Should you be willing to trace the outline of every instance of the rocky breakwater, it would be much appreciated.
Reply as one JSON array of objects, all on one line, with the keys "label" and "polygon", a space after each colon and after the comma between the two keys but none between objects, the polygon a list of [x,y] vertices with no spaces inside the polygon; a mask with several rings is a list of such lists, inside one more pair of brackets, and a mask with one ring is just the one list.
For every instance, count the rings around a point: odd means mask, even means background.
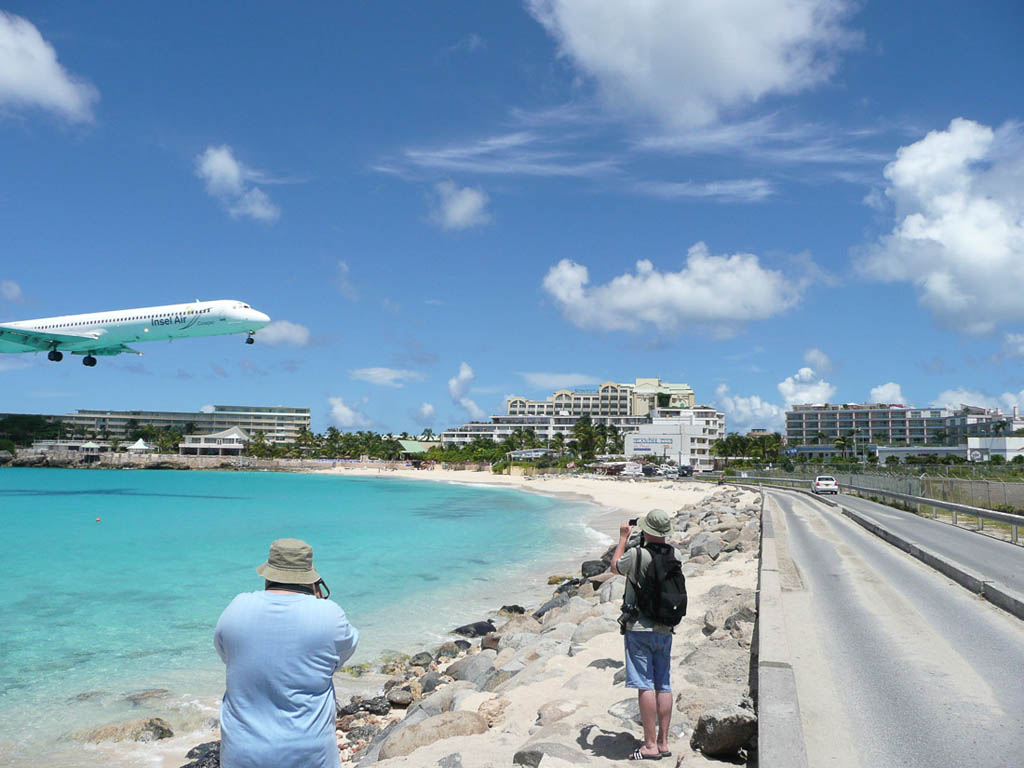
[{"label": "rocky breakwater", "polygon": [[[530,609],[506,605],[491,618],[455,630],[465,637],[385,664],[379,671],[388,676],[377,696],[351,699],[338,708],[337,730],[342,764],[450,768],[493,768],[516,765],[529,766],[609,765],[627,758],[638,745],[641,731],[636,692],[624,687],[623,643],[617,623],[625,579],[610,572],[611,548],[600,557],[582,563],[579,577],[561,579],[550,600]],[[676,510],[669,542],[677,548],[688,581],[689,611],[673,638],[672,680],[675,697],[671,744],[673,765],[743,761],[756,744],[756,720],[748,686],[759,546],[760,495],[728,486],[713,489],[698,503]],[[213,751],[203,744],[207,761]]]}]

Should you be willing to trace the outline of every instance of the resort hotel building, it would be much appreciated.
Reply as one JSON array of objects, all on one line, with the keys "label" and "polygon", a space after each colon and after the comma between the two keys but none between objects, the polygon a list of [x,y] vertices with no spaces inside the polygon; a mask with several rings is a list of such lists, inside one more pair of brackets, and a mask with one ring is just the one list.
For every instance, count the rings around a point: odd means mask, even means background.
[{"label": "resort hotel building", "polygon": [[[521,428],[532,430],[539,440],[547,442],[559,434],[568,440],[577,421],[587,415],[594,424],[616,428],[623,436],[627,456],[659,456],[696,467],[711,469],[710,444],[726,434],[724,415],[713,409],[695,405],[694,391],[688,385],[664,382],[657,378],[637,378],[633,384],[604,383],[595,389],[559,390],[544,400],[531,400],[517,396],[507,400],[505,414],[493,416],[490,421],[475,421],[445,430],[440,436],[444,446],[464,446],[476,439],[489,439],[499,443]],[[632,435],[641,433],[647,442],[630,442]]]},{"label": "resort hotel building", "polygon": [[[1010,415],[1001,411],[962,404],[959,409],[939,408],[920,409],[902,404],[801,404],[786,412],[786,441],[794,452],[827,458],[840,452],[834,445],[835,440],[842,438],[851,441],[846,451],[851,453],[872,452],[882,460],[891,455],[901,456],[927,453],[960,455],[971,460],[986,460],[992,450],[997,453],[1010,451],[1006,458],[1013,457],[1013,449],[1004,444],[1017,429],[1024,429],[1024,419],[1015,407]],[[989,439],[997,439],[998,447],[993,442]]]},{"label": "resort hotel building", "polygon": [[263,432],[268,443],[282,444],[295,442],[300,432],[310,427],[310,409],[275,406],[245,406],[215,405],[195,412],[81,410],[58,418],[63,422],[67,430],[124,440],[133,430],[143,426],[179,428],[182,432],[199,434],[219,432],[236,427],[242,429],[251,437],[258,431]]}]

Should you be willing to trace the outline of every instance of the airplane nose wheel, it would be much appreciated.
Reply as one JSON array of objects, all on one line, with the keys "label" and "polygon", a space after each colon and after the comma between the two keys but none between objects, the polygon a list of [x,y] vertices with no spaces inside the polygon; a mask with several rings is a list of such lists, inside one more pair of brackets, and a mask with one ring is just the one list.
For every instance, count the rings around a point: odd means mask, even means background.
[{"label": "airplane nose wheel", "polygon": [[51,350],[48,354],[48,360],[55,362],[60,362],[63,358],[63,353],[57,350]]},{"label": "airplane nose wheel", "polygon": [[245,341],[246,344],[254,344],[254,336],[255,332],[253,331],[249,331],[247,337]]},{"label": "airplane nose wheel", "polygon": [[83,365],[90,367],[94,367],[97,362],[96,358],[91,355],[87,355],[87,356],[83,358]]}]

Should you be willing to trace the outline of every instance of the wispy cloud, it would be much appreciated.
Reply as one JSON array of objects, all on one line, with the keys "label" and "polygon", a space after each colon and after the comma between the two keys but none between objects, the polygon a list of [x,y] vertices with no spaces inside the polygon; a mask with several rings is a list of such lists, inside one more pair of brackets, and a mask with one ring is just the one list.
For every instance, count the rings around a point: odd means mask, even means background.
[{"label": "wispy cloud", "polygon": [[575,150],[559,146],[557,140],[532,131],[515,131],[463,143],[430,148],[409,148],[403,151],[399,164],[387,163],[374,167],[379,171],[401,174],[411,168],[447,172],[460,172],[491,175],[525,175],[529,176],[593,178],[607,175],[617,167],[617,161],[606,157],[589,159],[580,157]]},{"label": "wispy cloud", "polygon": [[427,378],[425,374],[415,370],[380,367],[369,367],[350,371],[350,378],[378,385],[399,388],[409,381],[421,381]]},{"label": "wispy cloud", "polygon": [[485,209],[489,201],[489,197],[485,191],[478,187],[460,187],[450,179],[435,184],[436,204],[431,219],[444,230],[461,230],[484,225],[491,221],[491,214]]},{"label": "wispy cloud", "polygon": [[638,193],[667,200],[692,199],[704,199],[720,202],[757,202],[772,196],[775,190],[772,184],[764,179],[755,178],[704,182],[693,182],[643,181],[635,182],[631,187]]},{"label": "wispy cloud", "polygon": [[204,181],[208,193],[222,203],[233,217],[242,216],[265,222],[272,222],[279,218],[280,210],[259,187],[254,186],[253,182],[266,183],[267,174],[250,169],[237,160],[231,147],[226,145],[208,147],[195,159],[195,174]]},{"label": "wispy cloud", "polygon": [[310,344],[310,330],[305,326],[285,320],[280,320],[272,322],[257,332],[257,337],[261,342],[270,346],[285,346],[304,347]]},{"label": "wispy cloud", "polygon": [[23,295],[19,284],[11,280],[2,280],[0,283],[0,299],[11,302],[18,302],[23,300]]},{"label": "wispy cloud", "polygon": [[593,386],[602,383],[600,379],[590,375],[578,373],[519,372],[519,374],[530,387],[537,389],[546,389],[555,390],[583,386]]}]

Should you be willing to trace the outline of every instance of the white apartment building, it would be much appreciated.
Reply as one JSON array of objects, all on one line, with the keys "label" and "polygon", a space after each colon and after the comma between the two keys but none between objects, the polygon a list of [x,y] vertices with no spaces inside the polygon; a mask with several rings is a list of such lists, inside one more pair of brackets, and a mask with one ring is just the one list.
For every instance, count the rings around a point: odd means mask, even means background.
[{"label": "white apartment building", "polygon": [[656,456],[676,462],[680,466],[688,465],[699,471],[711,471],[714,465],[710,450],[713,443],[725,436],[725,415],[710,407],[698,406],[694,408],[657,409],[653,412],[650,421],[624,437],[625,455],[630,458],[641,458],[645,456]]},{"label": "white apartment building", "polygon": [[859,444],[904,445],[962,445],[971,437],[1009,435],[1016,429],[1024,427],[1024,421],[1015,410],[1010,416],[996,409],[987,409],[966,405],[955,411],[943,408],[919,409],[900,404],[804,404],[795,406],[786,413],[786,435],[789,446],[830,445],[839,437],[853,437]]},{"label": "white apartment building", "polygon": [[558,390],[545,400],[531,400],[520,397],[509,398],[506,405],[506,416],[550,416],[566,414],[578,417],[587,414],[598,424],[601,418],[645,416],[658,407],[692,407],[694,403],[694,391],[686,384],[663,383],[660,378],[637,378],[633,384],[621,384],[606,382],[595,390]]},{"label": "white apartment building", "polygon": [[59,417],[69,429],[124,439],[134,429],[141,426],[176,427],[184,432],[209,433],[237,427],[252,435],[259,431],[263,432],[268,443],[294,443],[301,430],[310,428],[310,409],[275,406],[246,406],[216,405],[211,408],[196,412],[82,410]]},{"label": "white apartment building", "polygon": [[[550,441],[557,434],[562,434],[567,441],[571,438],[572,429],[579,417],[566,414],[547,416],[538,415],[524,416],[494,416],[490,422],[471,422],[443,431],[440,437],[443,447],[462,447],[477,439],[488,439],[499,443],[505,440],[517,429],[532,429],[540,441]],[[643,424],[649,423],[648,417],[618,416],[614,417],[600,416],[591,418],[595,424],[601,423],[615,427],[623,434],[636,429]]]}]

